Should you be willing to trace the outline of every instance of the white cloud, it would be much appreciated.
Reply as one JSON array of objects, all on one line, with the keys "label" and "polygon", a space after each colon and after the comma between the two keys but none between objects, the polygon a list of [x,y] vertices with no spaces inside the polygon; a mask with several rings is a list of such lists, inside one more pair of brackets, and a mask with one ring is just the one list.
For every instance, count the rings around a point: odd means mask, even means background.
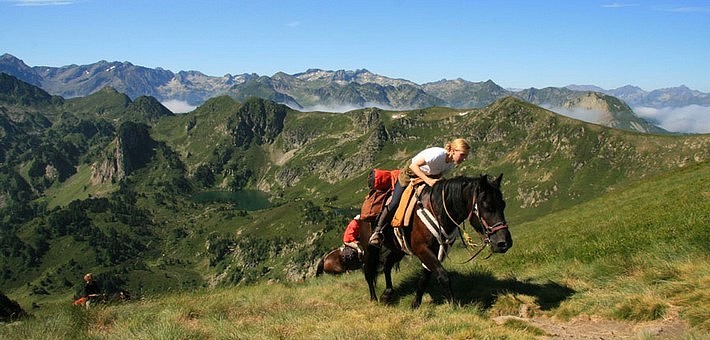
[{"label": "white cloud", "polygon": [[547,104],[540,105],[540,106],[558,114],[580,120],[591,123],[602,124],[604,120],[607,116],[607,114],[601,111],[580,108],[570,109],[559,107],[553,107]]},{"label": "white cloud", "polygon": [[710,107],[695,105],[690,105],[685,107],[675,108],[662,108],[660,109],[648,107],[636,107],[633,110],[638,116],[654,122],[659,126],[671,132],[696,133],[710,133]]},{"label": "white cloud", "polygon": [[611,3],[609,4],[605,4],[601,6],[604,8],[621,8],[626,7],[639,6],[636,4],[616,3]]},{"label": "white cloud", "polygon": [[675,8],[668,10],[672,12],[687,13],[710,13],[710,7],[678,7],[676,8]]},{"label": "white cloud", "polygon": [[603,112],[595,110],[591,110],[578,108],[579,109],[574,109],[552,108],[551,111],[573,118],[587,122],[598,124],[602,123],[604,119],[607,115]]},{"label": "white cloud", "polygon": [[323,112],[342,113],[350,111],[355,110],[361,109],[369,107],[376,107],[385,110],[392,110],[393,108],[388,106],[375,103],[371,103],[367,102],[364,106],[348,105],[333,106],[323,105],[316,105],[308,107],[305,107],[301,109],[296,109],[302,112],[309,112],[318,111]]},{"label": "white cloud", "polygon": [[187,102],[173,99],[174,100],[169,100],[161,103],[164,106],[174,113],[184,113],[189,112],[195,109],[196,107],[189,104]]},{"label": "white cloud", "polygon": [[17,6],[47,6],[66,5],[70,5],[76,2],[73,0],[10,0]]}]

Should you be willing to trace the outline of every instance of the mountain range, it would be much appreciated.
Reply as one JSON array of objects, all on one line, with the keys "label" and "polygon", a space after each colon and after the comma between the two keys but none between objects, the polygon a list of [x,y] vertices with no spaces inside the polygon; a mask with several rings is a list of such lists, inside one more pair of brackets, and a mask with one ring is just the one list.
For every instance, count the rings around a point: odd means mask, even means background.
[{"label": "mountain range", "polygon": [[596,86],[588,85],[568,85],[566,88],[577,91],[591,91],[603,93],[613,96],[623,100],[631,106],[645,106],[654,108],[681,107],[692,105],[710,106],[710,94],[691,89],[683,85],[676,87],[652,90],[653,91],[646,91],[636,86],[627,85],[614,89],[607,90]]},{"label": "mountain range", "polygon": [[419,84],[403,79],[397,79],[375,74],[363,69],[354,71],[310,69],[304,72],[291,75],[281,72],[270,77],[249,73],[235,75],[227,74],[221,77],[208,76],[198,71],[181,71],[177,73],[159,68],[153,69],[135,65],[129,62],[113,62],[101,61],[88,65],[70,65],[59,67],[37,66],[30,67],[21,60],[9,54],[0,56],[0,71],[14,76],[51,94],[67,98],[86,96],[108,86],[134,99],[140,96],[152,96],[176,112],[184,112],[200,105],[210,98],[221,95],[228,95],[240,101],[253,96],[274,101],[298,110],[339,112],[368,107],[398,110],[419,109],[436,106],[455,108],[482,108],[506,96],[514,96],[564,115],[602,125],[641,132],[662,133],[667,132],[654,122],[638,116],[629,105],[662,108],[692,105],[710,106],[710,95],[683,86],[647,92],[637,87],[627,86],[612,90],[605,90],[594,86],[572,85],[560,88],[550,87],[540,89],[508,90],[491,81],[475,82],[458,79]]}]

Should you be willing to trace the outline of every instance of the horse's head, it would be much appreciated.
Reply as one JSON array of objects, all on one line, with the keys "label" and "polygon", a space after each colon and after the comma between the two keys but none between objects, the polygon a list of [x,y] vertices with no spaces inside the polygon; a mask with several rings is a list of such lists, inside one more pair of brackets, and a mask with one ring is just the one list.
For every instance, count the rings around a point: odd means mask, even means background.
[{"label": "horse's head", "polygon": [[496,253],[504,253],[513,246],[512,237],[507,225],[505,218],[504,211],[506,204],[501,193],[500,186],[503,174],[501,174],[493,180],[489,181],[488,176],[484,175],[479,178],[474,194],[469,222],[491,247],[492,251]]}]

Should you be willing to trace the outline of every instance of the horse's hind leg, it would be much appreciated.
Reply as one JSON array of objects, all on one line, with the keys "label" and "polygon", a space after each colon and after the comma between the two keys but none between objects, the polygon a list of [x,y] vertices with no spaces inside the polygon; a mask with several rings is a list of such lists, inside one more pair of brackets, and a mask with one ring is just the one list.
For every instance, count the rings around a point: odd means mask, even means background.
[{"label": "horse's hind leg", "polygon": [[370,301],[377,301],[377,297],[375,289],[378,272],[379,260],[379,255],[380,249],[372,246],[368,246],[365,251],[363,272],[369,289],[370,297]]},{"label": "horse's hind leg", "polygon": [[316,271],[315,276],[317,277],[323,274],[324,272],[324,260],[322,257],[321,260],[318,262]]},{"label": "horse's hind leg", "polygon": [[415,298],[411,306],[414,309],[418,308],[421,304],[422,299],[426,288],[427,287],[431,277],[432,272],[424,268],[423,267],[422,273],[417,283]]},{"label": "horse's hind leg", "polygon": [[380,297],[380,301],[384,303],[388,303],[390,302],[393,291],[393,285],[391,276],[391,272],[393,265],[388,262],[385,264],[384,273],[386,283],[386,287],[384,291]]}]

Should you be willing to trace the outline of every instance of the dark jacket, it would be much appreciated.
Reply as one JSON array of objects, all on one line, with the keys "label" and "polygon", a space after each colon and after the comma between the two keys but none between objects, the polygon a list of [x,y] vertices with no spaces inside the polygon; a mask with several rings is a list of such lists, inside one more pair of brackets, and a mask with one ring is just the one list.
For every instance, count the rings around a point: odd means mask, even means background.
[{"label": "dark jacket", "polygon": [[96,281],[92,280],[93,281],[86,282],[82,290],[81,297],[86,297],[93,294],[100,294],[100,287],[98,283]]}]

